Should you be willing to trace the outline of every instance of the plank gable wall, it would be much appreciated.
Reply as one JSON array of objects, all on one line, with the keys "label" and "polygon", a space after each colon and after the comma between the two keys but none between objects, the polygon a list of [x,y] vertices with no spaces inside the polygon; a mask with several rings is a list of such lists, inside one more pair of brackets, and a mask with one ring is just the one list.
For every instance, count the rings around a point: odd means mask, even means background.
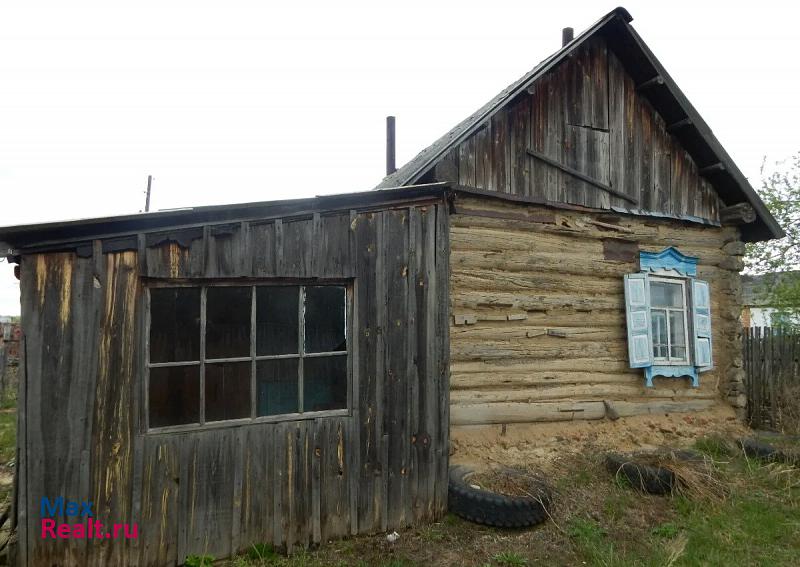
[{"label": "plank gable wall", "polygon": [[[435,179],[491,191],[601,209],[620,208],[644,214],[654,212],[681,218],[696,217],[715,222],[719,220],[720,201],[712,185],[699,174],[697,165],[670,133],[662,118],[642,94],[602,37],[597,36],[588,40],[558,67],[536,80],[529,88],[484,122],[478,131],[445,154],[433,169]],[[529,149],[634,199],[630,201],[603,190],[529,154]]]}]

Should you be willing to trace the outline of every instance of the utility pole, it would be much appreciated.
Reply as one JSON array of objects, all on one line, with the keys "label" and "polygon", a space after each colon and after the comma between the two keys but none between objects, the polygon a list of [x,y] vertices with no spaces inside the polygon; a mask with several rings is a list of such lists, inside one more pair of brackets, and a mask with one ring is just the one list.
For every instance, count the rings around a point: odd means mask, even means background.
[{"label": "utility pole", "polygon": [[146,193],[146,197],[145,212],[149,212],[150,208],[151,189],[152,181],[152,175],[148,175],[147,188]]}]

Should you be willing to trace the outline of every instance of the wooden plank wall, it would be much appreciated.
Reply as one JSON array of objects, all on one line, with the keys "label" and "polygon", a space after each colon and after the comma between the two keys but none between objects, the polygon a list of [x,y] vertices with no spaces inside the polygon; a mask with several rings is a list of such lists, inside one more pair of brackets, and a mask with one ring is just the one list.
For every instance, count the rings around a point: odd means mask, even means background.
[{"label": "wooden plank wall", "polygon": [[[741,333],[739,310],[741,255],[744,249],[736,229],[705,227],[664,219],[645,220],[632,216],[565,211],[485,199],[466,198],[456,201],[456,214],[451,217],[451,425],[464,425],[604,418],[609,400],[620,416],[661,412],[700,411],[720,403],[724,396],[743,408]],[[638,271],[638,250],[657,251],[674,245],[684,253],[699,257],[698,277],[710,281],[712,292],[712,321],[715,369],[701,374],[701,388],[692,390],[688,379],[656,379],[655,389],[644,388],[643,372],[628,368],[623,281],[624,274]]]},{"label": "wooden plank wall", "polygon": [[744,328],[744,354],[746,378],[748,422],[755,429],[763,429],[788,433],[795,433],[800,423],[800,409],[797,402],[797,396],[800,391],[800,333],[785,329],[766,327]]},{"label": "wooden plank wall", "polygon": [[[191,553],[225,557],[258,542],[300,547],[351,534],[398,528],[441,517],[446,505],[448,444],[447,212],[441,202],[368,212],[357,210],[184,229],[95,244],[89,258],[69,252],[23,256],[22,265],[23,326],[27,344],[20,443],[20,563],[32,565],[175,565]],[[263,423],[177,433],[143,432],[143,292],[148,278],[346,278],[354,281],[351,353],[352,415],[272,424]],[[39,504],[43,496],[93,501],[99,521],[139,524],[138,540],[41,540]]]},{"label": "wooden plank wall", "polygon": [[[570,58],[534,83],[526,92],[510,102],[483,125],[481,129],[445,155],[435,168],[434,179],[491,191],[603,209],[618,207],[633,211],[652,211],[679,217],[693,216],[718,222],[720,202],[711,184],[699,175],[697,165],[667,129],[663,120],[639,92],[614,53],[608,50],[603,38],[595,37],[588,41]],[[602,190],[528,154],[528,148],[637,200],[635,204]]]}]

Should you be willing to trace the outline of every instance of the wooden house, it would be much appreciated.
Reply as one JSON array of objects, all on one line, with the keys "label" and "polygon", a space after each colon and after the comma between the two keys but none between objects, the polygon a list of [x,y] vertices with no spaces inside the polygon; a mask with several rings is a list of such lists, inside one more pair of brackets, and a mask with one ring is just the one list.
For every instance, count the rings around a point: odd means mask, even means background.
[{"label": "wooden house", "polygon": [[[743,405],[739,278],[744,242],[781,236],[781,229],[709,129],[630,25],[628,12],[617,8],[554,54],[369,192],[294,200],[199,208],[0,229],[1,251],[20,266],[24,344],[20,384],[16,507],[19,565],[175,565],[192,553],[225,557],[256,543],[305,546],[352,534],[389,530],[437,518],[446,510],[450,429],[485,425],[603,418],[653,412],[703,411],[717,404]],[[43,537],[44,505],[58,498],[92,502],[93,517],[104,524],[137,524],[137,538],[59,539]],[[55,519],[72,525],[86,518],[68,517]]]}]

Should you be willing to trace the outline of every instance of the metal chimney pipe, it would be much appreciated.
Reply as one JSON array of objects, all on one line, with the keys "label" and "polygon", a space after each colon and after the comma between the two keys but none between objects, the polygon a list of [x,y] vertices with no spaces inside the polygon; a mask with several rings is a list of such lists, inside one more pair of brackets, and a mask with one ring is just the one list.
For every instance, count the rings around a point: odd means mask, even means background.
[{"label": "metal chimney pipe", "polygon": [[566,27],[562,29],[562,47],[567,45],[569,43],[574,39],[574,31],[572,27]]},{"label": "metal chimney pipe", "polygon": [[396,171],[396,147],[395,124],[395,116],[386,116],[386,175],[390,175]]}]

